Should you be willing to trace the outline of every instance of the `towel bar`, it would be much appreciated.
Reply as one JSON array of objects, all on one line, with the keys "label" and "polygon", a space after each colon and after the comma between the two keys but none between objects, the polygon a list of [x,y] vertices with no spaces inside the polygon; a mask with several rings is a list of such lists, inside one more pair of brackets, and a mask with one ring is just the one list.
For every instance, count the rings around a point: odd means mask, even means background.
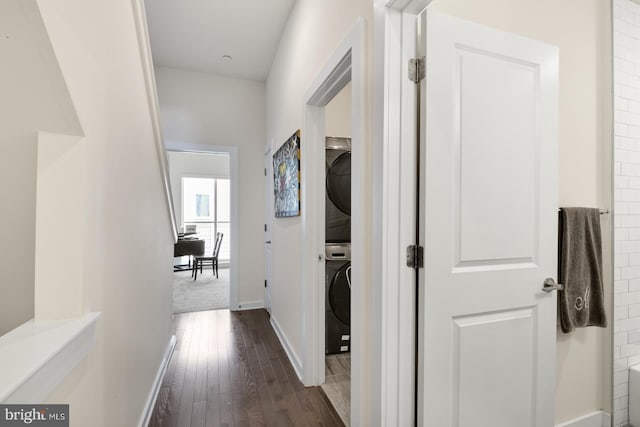
[{"label": "towel bar", "polygon": [[[611,213],[609,209],[601,209],[599,210],[600,214],[600,215],[607,214]],[[560,209],[557,210],[560,211]]]}]

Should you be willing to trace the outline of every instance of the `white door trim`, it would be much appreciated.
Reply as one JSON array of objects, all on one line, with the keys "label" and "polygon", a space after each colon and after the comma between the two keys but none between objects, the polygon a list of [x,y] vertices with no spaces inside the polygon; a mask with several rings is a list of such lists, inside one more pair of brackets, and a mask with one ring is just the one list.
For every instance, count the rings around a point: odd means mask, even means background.
[{"label": "white door trim", "polygon": [[165,141],[166,150],[180,152],[205,153],[209,154],[224,153],[229,155],[231,198],[230,216],[231,220],[230,228],[231,232],[230,245],[230,293],[229,298],[230,310],[235,311],[240,310],[238,298],[238,285],[237,280],[238,274],[238,254],[237,250],[238,226],[238,148],[234,146],[218,146],[192,143]]},{"label": "white door trim", "polygon": [[372,405],[379,408],[379,425],[414,425],[415,347],[415,273],[405,265],[405,247],[415,243],[416,170],[415,165],[417,139],[416,130],[416,87],[407,79],[408,60],[416,56],[417,49],[416,40],[419,13],[427,7],[431,0],[380,0],[374,2],[373,142],[374,146],[373,185],[373,248],[380,248],[374,253],[373,272],[374,313],[379,313],[379,340],[374,345],[379,356],[380,378],[374,389],[380,390]]},{"label": "white door trim", "polygon": [[364,57],[365,21],[359,17],[304,95],[305,122],[302,130],[301,145],[301,176],[303,239],[303,294],[304,316],[303,339],[303,381],[306,386],[324,383],[324,280],[324,197],[325,191],[324,162],[318,161],[325,158],[325,134],[324,107],[350,80],[352,91],[352,216],[360,219],[352,222],[352,260],[351,343],[352,368],[351,375],[351,419],[353,425],[370,425],[372,409],[369,404],[373,392],[371,387],[372,355],[370,337],[375,336],[371,327],[370,294],[367,284],[370,280],[370,246],[368,242],[371,236],[370,221],[370,207],[366,201],[366,186],[370,176],[367,164],[366,130],[364,125],[366,76]]},{"label": "white door trim", "polygon": [[274,213],[273,202],[274,198],[273,193],[273,171],[272,142],[265,147],[265,166],[266,174],[264,183],[265,187],[265,232],[264,237],[269,240],[270,255],[267,257],[267,244],[266,240],[264,241],[265,249],[265,280],[267,284],[264,290],[264,308],[271,314],[273,305],[272,301],[273,295],[272,296],[273,260],[273,223]]}]

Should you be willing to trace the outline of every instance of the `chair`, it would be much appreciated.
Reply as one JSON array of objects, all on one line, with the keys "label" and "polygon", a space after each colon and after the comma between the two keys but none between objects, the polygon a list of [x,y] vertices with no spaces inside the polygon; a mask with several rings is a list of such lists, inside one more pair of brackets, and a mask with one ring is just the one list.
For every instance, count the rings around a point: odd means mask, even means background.
[{"label": "chair", "polygon": [[200,269],[200,273],[202,273],[203,266],[206,264],[211,263],[213,272],[215,273],[216,278],[218,278],[218,257],[220,249],[223,236],[223,233],[217,232],[212,256],[198,255],[194,257],[194,265],[193,272],[194,280],[198,279],[197,278],[198,272],[198,268]]}]

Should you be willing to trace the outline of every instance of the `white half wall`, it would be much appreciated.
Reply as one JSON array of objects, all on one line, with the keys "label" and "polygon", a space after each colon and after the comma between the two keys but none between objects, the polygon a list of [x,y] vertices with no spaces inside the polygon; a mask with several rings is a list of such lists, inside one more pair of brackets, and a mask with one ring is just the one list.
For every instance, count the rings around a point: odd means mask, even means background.
[{"label": "white half wall", "polygon": [[[80,300],[83,312],[102,312],[96,331],[96,347],[47,399],[47,403],[70,403],[72,426],[136,426],[144,411],[171,335],[173,230],[166,203],[166,195],[155,139],[151,108],[148,100],[133,2],[129,0],[114,0],[107,3],[78,0],[61,0],[54,3],[45,0],[37,2],[55,55],[84,133],[80,146],[69,146],[69,150],[57,150],[63,157],[54,162],[48,158],[61,188],[70,178],[57,168],[70,159],[83,162],[84,187],[73,186],[75,195],[67,200],[67,209],[82,208],[85,222],[69,232],[76,233],[81,241],[81,248],[63,239],[56,250],[68,254],[67,263],[81,262],[82,295],[66,286],[58,286],[59,292],[72,292],[75,306]],[[43,313],[48,312],[44,298],[38,302]],[[50,209],[54,215],[63,215],[65,211]],[[83,258],[76,257],[76,251],[84,251]],[[60,224],[67,227],[67,222],[61,219]],[[54,276],[50,280],[60,281],[60,277]]]},{"label": "white half wall", "polygon": [[237,248],[238,276],[238,303],[264,301],[264,249],[263,245],[264,227],[264,179],[263,166],[265,139],[265,83],[168,68],[157,67],[156,75],[164,139],[172,148],[179,149],[181,144],[236,147],[238,151],[238,244]]},{"label": "white half wall", "polygon": [[[559,172],[559,206],[583,206],[611,208],[611,71],[611,42],[610,0],[542,0],[538,1],[522,0],[435,0],[431,8],[438,11],[559,46],[560,52]],[[565,335],[558,329],[557,347],[556,422],[560,423],[602,409],[611,413],[611,333],[613,324],[611,306],[612,293],[611,218],[603,216],[603,249],[605,297],[610,328],[584,328]]]}]

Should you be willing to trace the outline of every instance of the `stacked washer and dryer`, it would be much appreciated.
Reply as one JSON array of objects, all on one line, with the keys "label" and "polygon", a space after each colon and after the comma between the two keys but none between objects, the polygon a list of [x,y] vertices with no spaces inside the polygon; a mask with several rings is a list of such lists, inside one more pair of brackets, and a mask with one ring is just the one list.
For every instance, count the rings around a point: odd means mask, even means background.
[{"label": "stacked washer and dryer", "polygon": [[350,352],[350,299],[351,277],[351,138],[326,137],[326,176],[325,257],[326,261],[325,276],[326,293],[325,298],[326,315],[325,320],[325,354],[332,354]]}]

